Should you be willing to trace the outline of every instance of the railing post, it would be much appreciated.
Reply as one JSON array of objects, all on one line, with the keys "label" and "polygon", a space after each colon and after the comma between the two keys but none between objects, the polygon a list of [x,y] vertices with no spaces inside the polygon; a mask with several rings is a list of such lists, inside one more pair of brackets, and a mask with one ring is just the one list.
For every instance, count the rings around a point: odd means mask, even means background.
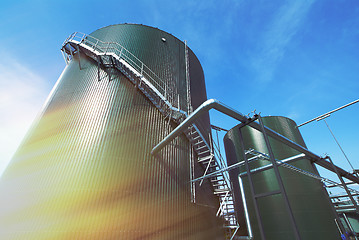
[{"label": "railing post", "polygon": [[83,34],[81,39],[80,42],[80,43],[84,40],[85,34]]},{"label": "railing post", "polygon": [[120,54],[119,53],[119,58],[121,58],[123,49],[122,45],[121,47]]},{"label": "railing post", "polygon": [[78,45],[76,45],[79,59],[79,68],[81,71],[81,62],[80,49]]},{"label": "railing post", "polygon": [[105,54],[106,54],[109,48],[110,42],[107,43],[107,48],[105,50]]}]

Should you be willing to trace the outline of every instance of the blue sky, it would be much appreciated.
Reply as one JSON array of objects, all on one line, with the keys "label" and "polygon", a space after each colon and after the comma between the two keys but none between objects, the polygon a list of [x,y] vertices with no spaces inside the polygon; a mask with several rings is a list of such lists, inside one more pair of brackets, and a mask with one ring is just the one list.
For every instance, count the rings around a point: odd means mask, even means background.
[{"label": "blue sky", "polygon": [[[201,62],[205,73],[208,98],[215,98],[245,114],[249,113],[255,109],[263,115],[280,115],[290,117],[299,124],[347,103],[359,98],[359,2],[355,0],[271,1],[226,0],[186,1],[143,0],[117,1],[46,1],[37,0],[27,1],[15,1],[3,0],[0,9],[0,113],[0,174],[7,164],[65,66],[60,50],[61,44],[74,31],[90,33],[98,28],[117,23],[137,23],[157,27],[174,35],[182,40],[186,40]],[[327,121],[355,168],[359,168],[359,138],[359,103],[333,114]],[[335,163],[349,170],[348,165],[323,122],[314,122],[306,126],[300,127],[309,149],[320,155],[327,153],[333,157]],[[212,123],[229,129],[238,123],[216,112],[210,112]]]}]

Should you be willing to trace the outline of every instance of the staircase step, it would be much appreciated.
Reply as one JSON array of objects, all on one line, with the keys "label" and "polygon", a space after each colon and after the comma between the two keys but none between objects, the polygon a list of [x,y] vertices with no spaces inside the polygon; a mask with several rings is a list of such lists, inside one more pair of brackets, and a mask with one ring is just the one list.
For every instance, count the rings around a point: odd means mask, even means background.
[{"label": "staircase step", "polygon": [[215,191],[214,194],[218,195],[222,195],[224,198],[227,193],[227,191],[220,192],[218,191],[219,192]]},{"label": "staircase step", "polygon": [[199,155],[201,155],[205,154],[210,153],[210,150],[206,150],[204,151],[196,153]]},{"label": "staircase step", "polygon": [[209,160],[213,158],[213,155],[209,155],[209,156],[198,158],[198,162],[205,162],[203,161]]},{"label": "staircase step", "polygon": [[196,147],[194,148],[198,151],[202,149],[208,149],[208,148],[205,144],[204,146]]},{"label": "staircase step", "polygon": [[225,184],[213,184],[212,186],[216,188],[221,187],[223,187],[227,185]]},{"label": "staircase step", "polygon": [[201,138],[201,136],[199,135],[195,137],[192,137],[192,139],[193,141]]},{"label": "staircase step", "polygon": [[[202,141],[199,141],[191,144],[195,146],[197,146],[195,145],[206,144]],[[205,146],[206,146],[207,145],[205,145]]]}]

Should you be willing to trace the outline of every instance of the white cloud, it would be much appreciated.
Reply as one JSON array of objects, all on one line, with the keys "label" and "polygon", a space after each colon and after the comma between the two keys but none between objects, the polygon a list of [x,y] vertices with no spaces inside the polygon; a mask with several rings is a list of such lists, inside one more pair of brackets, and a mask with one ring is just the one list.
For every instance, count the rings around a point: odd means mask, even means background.
[{"label": "white cloud", "polygon": [[40,109],[48,93],[49,87],[41,77],[32,71],[17,60],[3,54],[0,60],[0,134],[0,175],[1,175],[33,121]]},{"label": "white cloud", "polygon": [[258,50],[251,60],[254,69],[258,74],[258,80],[262,82],[269,82],[272,78],[278,64],[281,60],[286,50],[286,48],[302,25],[302,21],[306,16],[314,1],[290,1],[281,7],[274,16],[272,22],[271,20],[267,28],[259,38],[258,45]]}]

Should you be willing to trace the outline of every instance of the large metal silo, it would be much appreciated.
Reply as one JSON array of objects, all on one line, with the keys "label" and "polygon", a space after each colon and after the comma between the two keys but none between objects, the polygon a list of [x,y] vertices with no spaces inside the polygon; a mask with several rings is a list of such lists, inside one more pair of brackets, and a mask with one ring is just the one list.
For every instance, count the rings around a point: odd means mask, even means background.
[{"label": "large metal silo", "polygon": [[[335,221],[336,217],[327,194],[320,181],[309,176],[284,167],[279,167],[279,170],[299,234],[301,239],[340,239],[339,231]],[[264,234],[266,239],[295,239],[294,229],[291,224],[290,215],[286,209],[285,205],[285,200],[283,194],[275,194],[280,188],[273,169],[263,171],[259,171],[252,174],[253,185],[257,199],[257,204],[259,211]],[[229,130],[224,138],[227,160],[228,164],[231,165],[243,161],[243,150],[241,144],[248,153],[248,159],[252,159],[249,165],[252,170],[261,168],[270,164],[269,160],[262,157],[257,153],[269,153],[263,134],[259,131],[247,126],[243,127],[239,125]],[[243,166],[238,169],[232,170],[229,174],[234,187],[235,205],[239,221],[242,227],[242,235],[248,234],[245,223],[245,217],[239,180],[240,178],[243,183],[243,188],[245,195],[245,201],[248,207],[249,218],[253,233],[255,239],[261,239],[258,221],[255,212],[255,208],[250,189],[249,182],[245,167]],[[283,117],[272,116],[262,118],[264,125],[303,147],[306,147],[301,135],[293,120]],[[269,138],[270,145],[276,160],[283,160],[298,155],[297,151],[276,140]],[[302,158],[289,164],[310,173],[318,174],[314,165],[308,159]]]},{"label": "large metal silo", "polygon": [[[185,135],[180,136],[155,157],[150,155],[152,147],[171,131],[182,117],[179,113],[189,111],[189,106],[195,108],[206,99],[203,71],[197,58],[185,44],[170,34],[148,26],[129,24],[122,24],[102,28],[89,35],[83,35],[79,43],[87,42],[88,48],[70,44],[68,40],[78,35],[71,35],[63,47],[68,63],[56,84],[38,119],[34,123],[0,180],[0,239],[208,239],[216,239],[219,227],[214,216],[218,204],[209,187],[197,191],[197,204],[191,203],[190,170],[191,145]],[[126,60],[134,69],[139,64],[140,73],[152,79],[149,85],[162,87],[161,93],[176,111],[166,108],[161,101],[156,106],[152,95],[144,95],[142,84],[134,84],[136,80],[117,69],[109,56],[115,46],[122,46],[120,55],[127,51]],[[203,132],[209,129],[209,119],[207,115],[201,119]],[[108,44],[104,52],[97,52],[99,44]]]}]

